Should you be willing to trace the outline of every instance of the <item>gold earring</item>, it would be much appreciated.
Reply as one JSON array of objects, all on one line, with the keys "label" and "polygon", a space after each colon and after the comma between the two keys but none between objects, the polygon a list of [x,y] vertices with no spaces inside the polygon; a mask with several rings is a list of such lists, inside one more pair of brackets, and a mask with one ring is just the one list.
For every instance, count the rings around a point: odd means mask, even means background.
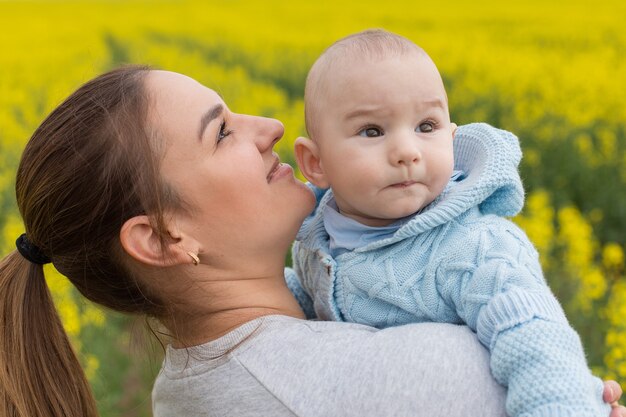
[{"label": "gold earring", "polygon": [[199,265],[200,261],[199,257],[195,254],[194,253],[189,251],[189,252],[186,253],[192,258],[192,262],[195,266]]}]

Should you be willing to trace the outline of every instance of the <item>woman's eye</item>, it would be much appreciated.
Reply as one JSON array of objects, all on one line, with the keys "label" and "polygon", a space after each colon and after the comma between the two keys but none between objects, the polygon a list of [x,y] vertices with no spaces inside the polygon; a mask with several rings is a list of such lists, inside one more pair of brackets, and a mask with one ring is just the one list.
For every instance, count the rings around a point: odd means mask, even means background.
[{"label": "woman's eye", "polygon": [[228,136],[233,132],[227,128],[226,123],[225,121],[222,121],[218,134],[217,139],[218,144],[221,140],[222,140]]},{"label": "woman's eye", "polygon": [[433,131],[434,131],[435,128],[434,123],[430,122],[423,122],[418,126],[416,130],[422,133],[429,133]]},{"label": "woman's eye", "polygon": [[376,127],[369,127],[363,129],[358,132],[358,135],[364,137],[378,137],[383,135],[383,134],[382,130]]}]

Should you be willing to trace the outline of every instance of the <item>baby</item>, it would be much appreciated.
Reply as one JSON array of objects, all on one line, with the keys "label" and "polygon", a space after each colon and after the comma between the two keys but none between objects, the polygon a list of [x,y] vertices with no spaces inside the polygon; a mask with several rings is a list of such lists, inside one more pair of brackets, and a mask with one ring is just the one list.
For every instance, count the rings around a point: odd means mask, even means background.
[{"label": "baby", "polygon": [[502,216],[514,216],[523,206],[523,189],[517,168],[522,155],[515,135],[480,123],[457,128],[450,122],[446,92],[435,64],[424,51],[409,40],[394,34],[378,30],[361,32],[336,42],[318,58],[307,77],[305,95],[306,123],[310,138],[298,138],[294,149],[301,172],[316,188],[319,205],[304,223],[293,248],[294,267],[299,278],[290,275],[288,282],[308,316],[322,319],[357,322],[381,328],[413,322],[430,321],[467,324],[490,351],[492,373],[498,382],[508,387],[507,413],[513,416],[608,416],[611,408],[602,401],[602,383],[590,374],[578,335],[570,327],[559,304],[545,282],[536,251],[523,232]]}]

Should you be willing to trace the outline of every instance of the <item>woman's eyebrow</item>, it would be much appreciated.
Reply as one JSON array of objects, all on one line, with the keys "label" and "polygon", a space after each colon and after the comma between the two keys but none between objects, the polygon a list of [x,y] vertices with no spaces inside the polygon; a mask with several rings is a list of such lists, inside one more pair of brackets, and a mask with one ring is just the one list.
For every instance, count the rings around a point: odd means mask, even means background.
[{"label": "woman's eyebrow", "polygon": [[224,107],[222,104],[217,104],[208,110],[202,117],[200,123],[198,137],[201,142],[204,131],[209,123],[222,114]]}]

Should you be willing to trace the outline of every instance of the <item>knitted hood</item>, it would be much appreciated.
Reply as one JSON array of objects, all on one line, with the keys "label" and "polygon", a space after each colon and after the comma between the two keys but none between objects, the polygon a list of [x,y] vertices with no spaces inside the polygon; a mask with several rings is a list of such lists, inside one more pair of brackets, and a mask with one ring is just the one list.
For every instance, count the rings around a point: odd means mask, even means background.
[{"label": "knitted hood", "polygon": [[[517,137],[509,132],[492,127],[484,123],[476,123],[462,126],[457,129],[453,143],[454,151],[455,170],[462,171],[464,175],[462,179],[450,182],[444,191],[421,214],[417,215],[397,231],[393,236],[356,249],[356,251],[365,251],[388,245],[434,228],[457,217],[476,205],[482,213],[507,217],[517,215],[523,206],[524,192],[518,168],[521,158],[521,150]],[[332,197],[332,190],[325,192],[312,186],[319,203],[313,213],[304,221],[297,238],[306,245],[326,241],[328,237],[324,229],[322,217],[323,208]]]}]

